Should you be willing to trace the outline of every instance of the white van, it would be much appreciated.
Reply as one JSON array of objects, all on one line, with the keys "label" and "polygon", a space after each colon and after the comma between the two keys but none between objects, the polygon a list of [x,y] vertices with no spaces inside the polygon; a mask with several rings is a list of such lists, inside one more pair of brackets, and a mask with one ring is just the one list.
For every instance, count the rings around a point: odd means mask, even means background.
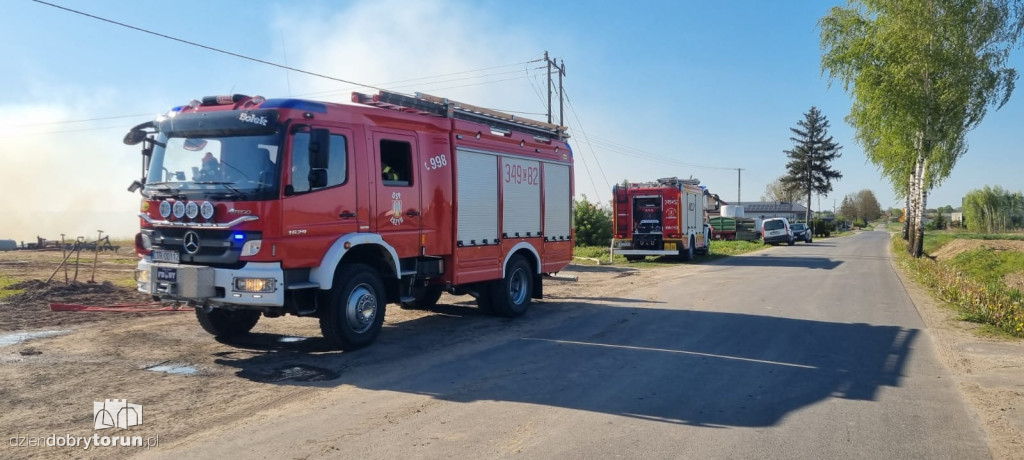
[{"label": "white van", "polygon": [[791,245],[795,244],[794,235],[787,218],[769,218],[762,221],[762,239],[765,244],[776,244],[785,242]]}]

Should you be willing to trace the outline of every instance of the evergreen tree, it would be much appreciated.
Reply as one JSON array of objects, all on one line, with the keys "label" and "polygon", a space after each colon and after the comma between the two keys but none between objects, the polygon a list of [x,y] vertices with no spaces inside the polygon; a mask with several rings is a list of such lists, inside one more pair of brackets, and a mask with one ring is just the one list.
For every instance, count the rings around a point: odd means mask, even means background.
[{"label": "evergreen tree", "polygon": [[794,136],[789,139],[795,144],[792,149],[784,151],[790,159],[786,167],[786,173],[781,179],[786,189],[792,190],[807,191],[807,209],[805,219],[810,220],[811,199],[812,193],[827,194],[832,191],[832,183],[842,177],[841,173],[831,167],[830,163],[841,156],[840,147],[827,132],[829,125],[828,119],[813,105],[805,115],[805,119],[797,122],[798,126],[790,128]]}]

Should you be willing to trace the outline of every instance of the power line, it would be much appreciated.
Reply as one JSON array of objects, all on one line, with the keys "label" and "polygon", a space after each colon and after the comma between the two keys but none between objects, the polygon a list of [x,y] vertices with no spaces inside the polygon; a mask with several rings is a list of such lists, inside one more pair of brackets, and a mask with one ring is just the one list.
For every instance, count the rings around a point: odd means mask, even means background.
[{"label": "power line", "polygon": [[597,157],[591,144],[588,136],[587,136],[577,112],[576,112],[567,92],[564,88],[560,88],[565,96],[568,105],[576,121],[582,135],[585,141],[590,149],[591,153],[606,184],[606,189],[610,190],[612,188],[610,183],[608,181],[600,161]]},{"label": "power line", "polygon": [[[429,76],[419,77],[376,84],[383,87],[388,87],[392,85],[436,78],[446,77],[471,73],[484,72],[484,71],[527,64],[540,61],[537,59],[527,61],[482,68]],[[339,89],[337,90],[332,90],[309,93],[305,93],[303,96],[314,96],[337,93],[344,93],[350,89]],[[473,76],[465,79],[476,78],[482,78],[519,72],[515,71],[513,72],[506,72]],[[540,69],[544,67],[537,67],[532,69],[526,69],[526,71]],[[459,79],[443,80],[441,81],[455,81]]]},{"label": "power line", "polygon": [[102,117],[74,120],[70,120],[50,122],[44,122],[23,124],[5,125],[3,129],[12,128],[19,128],[43,126],[79,123],[107,120],[129,118],[133,118],[147,116],[153,116],[152,112],[151,113],[137,114]]},{"label": "power line", "polygon": [[375,86],[356,82],[300,69],[236,53],[167,35],[94,15],[62,6],[40,0],[31,0],[38,3],[84,16],[112,24],[171,40],[228,55],[300,73],[358,86],[371,88],[379,90],[384,89]]}]

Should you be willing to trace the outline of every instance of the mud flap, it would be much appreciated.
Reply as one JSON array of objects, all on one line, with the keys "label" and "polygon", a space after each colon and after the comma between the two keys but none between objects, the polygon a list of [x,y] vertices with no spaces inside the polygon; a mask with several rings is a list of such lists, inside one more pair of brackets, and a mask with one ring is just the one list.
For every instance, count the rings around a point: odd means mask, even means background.
[{"label": "mud flap", "polygon": [[543,284],[542,275],[535,273],[533,281],[533,287],[531,295],[531,298],[537,299],[541,299],[543,295]]}]

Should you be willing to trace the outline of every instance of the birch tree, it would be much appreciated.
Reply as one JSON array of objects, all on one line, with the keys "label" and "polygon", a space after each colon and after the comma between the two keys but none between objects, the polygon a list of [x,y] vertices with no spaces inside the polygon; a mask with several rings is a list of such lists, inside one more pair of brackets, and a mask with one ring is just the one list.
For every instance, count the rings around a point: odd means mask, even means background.
[{"label": "birch tree", "polygon": [[846,7],[834,7],[820,21],[823,73],[827,73],[830,81],[839,81],[854,100],[847,120],[856,130],[856,139],[864,148],[866,156],[889,179],[897,193],[906,198],[908,251],[917,258],[921,255],[924,235],[923,218],[928,192],[948,176],[957,162],[967,151],[966,134],[980,123],[990,107],[1000,108],[1007,102],[1014,88],[1018,73],[1007,65],[1010,51],[1016,43],[1023,25],[1021,0],[850,0]]}]

